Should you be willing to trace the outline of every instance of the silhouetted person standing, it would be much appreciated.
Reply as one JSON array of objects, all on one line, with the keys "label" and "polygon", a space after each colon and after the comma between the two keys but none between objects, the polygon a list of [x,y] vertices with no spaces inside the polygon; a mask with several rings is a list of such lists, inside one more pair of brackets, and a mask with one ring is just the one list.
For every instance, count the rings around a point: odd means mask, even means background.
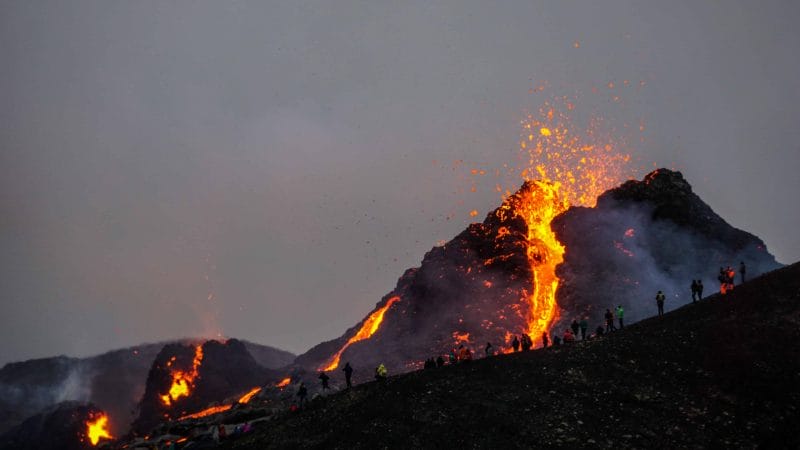
[{"label": "silhouetted person standing", "polygon": [[584,317],[581,321],[580,324],[581,338],[582,340],[586,340],[586,335],[588,327],[588,318]]},{"label": "silhouetted person standing", "polygon": [[343,370],[345,374],[346,384],[348,389],[352,387],[351,376],[352,378],[353,369],[350,364],[351,363],[347,362]]},{"label": "silhouetted person standing", "polygon": [[514,338],[512,342],[512,347],[514,352],[515,352],[519,351],[520,346],[520,342],[515,335]]},{"label": "silhouetted person standing", "polygon": [[307,393],[307,389],[304,383],[301,383],[298,390],[297,395],[299,399],[300,406],[302,407],[306,402]]},{"label": "silhouetted person standing", "polygon": [[485,356],[488,357],[493,355],[494,354],[494,350],[492,344],[488,342],[487,343],[485,349]]},{"label": "silhouetted person standing", "polygon": [[542,335],[542,342],[543,348],[547,348],[549,345],[549,339],[547,333],[548,332],[543,332]]},{"label": "silhouetted person standing", "polygon": [[745,282],[746,274],[746,267],[744,262],[742,261],[740,264],[739,272],[740,272],[742,284],[743,283]]},{"label": "silhouetted person standing", "polygon": [[322,385],[322,390],[324,391],[330,389],[329,385],[329,381],[330,377],[323,371],[321,371],[318,377],[321,381]]},{"label": "silhouetted person standing", "polygon": [[691,285],[692,302],[696,302],[698,289],[697,281],[693,279]]},{"label": "silhouetted person standing", "polygon": [[616,329],[614,325],[614,318],[613,313],[609,310],[611,309],[607,309],[605,315],[604,315],[606,322],[606,333],[617,330]]},{"label": "silhouetted person standing", "polygon": [[574,336],[577,337],[579,329],[580,328],[579,323],[577,320],[578,319],[573,319],[572,323],[571,323],[570,327]]},{"label": "silhouetted person standing", "polygon": [[659,317],[663,316],[664,312],[664,307],[665,295],[659,290],[655,298],[657,303],[658,311],[658,315]]}]

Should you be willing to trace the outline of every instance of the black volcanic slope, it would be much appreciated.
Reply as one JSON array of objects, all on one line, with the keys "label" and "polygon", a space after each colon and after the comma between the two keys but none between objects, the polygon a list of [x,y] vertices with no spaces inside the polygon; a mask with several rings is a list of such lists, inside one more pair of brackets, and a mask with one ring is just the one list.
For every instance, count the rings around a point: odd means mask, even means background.
[{"label": "black volcanic slope", "polygon": [[800,409],[800,343],[796,338],[800,315],[800,262],[752,280],[725,296],[716,295],[666,314],[663,318],[652,317],[600,339],[536,351],[501,356],[393,377],[383,384],[371,382],[311,403],[305,411],[285,414],[257,429],[253,434],[225,444],[227,448],[607,448],[800,448]]},{"label": "black volcanic slope", "polygon": [[[588,317],[589,321],[600,321],[606,308],[624,304],[630,322],[655,314],[654,297],[659,289],[668,296],[667,309],[692,301],[689,286],[694,279],[703,279],[706,296],[719,287],[716,281],[719,267],[746,261],[751,277],[780,267],[759,238],[730,225],[697,196],[681,173],[659,168],[638,181],[629,181],[603,194],[596,208],[572,207],[553,221],[552,227],[565,247],[564,262],[556,269],[561,282],[557,294],[561,318],[552,329],[560,334],[573,318]],[[362,366],[374,366],[383,361],[394,372],[411,370],[429,356],[446,353],[462,342],[458,338],[469,333],[466,345],[479,353],[487,341],[496,347],[507,346],[507,333],[521,334],[525,331],[530,307],[527,297],[531,289],[532,272],[526,253],[527,223],[514,214],[514,201],[508,202],[489,213],[483,223],[474,223],[445,245],[434,248],[425,255],[419,268],[408,269],[398,281],[396,287],[376,305],[380,308],[396,295],[402,299],[389,307],[378,331],[369,339],[356,342],[344,351],[341,362],[349,361]],[[319,344],[297,358],[296,364],[308,370],[319,369],[359,330],[359,323],[337,339]],[[530,193],[535,197],[540,195],[536,183],[526,182],[511,199]]]}]

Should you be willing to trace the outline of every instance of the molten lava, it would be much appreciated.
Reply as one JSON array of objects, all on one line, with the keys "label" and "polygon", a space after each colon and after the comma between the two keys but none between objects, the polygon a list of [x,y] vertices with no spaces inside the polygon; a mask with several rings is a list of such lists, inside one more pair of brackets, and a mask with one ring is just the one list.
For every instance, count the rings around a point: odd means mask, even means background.
[{"label": "molten lava", "polygon": [[101,438],[106,439],[113,439],[113,438],[108,429],[108,416],[105,414],[101,414],[86,421],[87,430],[86,434],[93,446],[98,444],[98,443]]},{"label": "molten lava", "polygon": [[357,333],[347,341],[343,347],[331,358],[327,364],[320,368],[321,371],[328,371],[336,369],[338,367],[342,353],[353,343],[370,338],[379,328],[383,320],[385,312],[395,303],[401,299],[398,295],[389,299],[386,304],[369,315]]},{"label": "molten lava", "polygon": [[[203,356],[202,344],[198,344],[195,348],[195,355],[192,362],[192,367],[190,371],[173,370],[172,374],[172,383],[168,393],[161,395],[160,398],[164,405],[169,406],[176,400],[181,397],[189,395],[191,390],[194,386],[195,381],[199,373],[199,368],[202,362]],[[176,358],[174,357],[167,363],[167,367],[171,367]]]},{"label": "molten lava", "polygon": [[245,404],[249,402],[254,396],[260,392],[262,388],[261,387],[258,387],[251,389],[248,393],[244,394],[238,401],[238,403],[243,404]]},{"label": "molten lava", "polygon": [[199,418],[227,411],[231,409],[233,405],[222,405],[210,407],[206,409],[199,412],[183,416],[178,419],[178,421],[183,421],[183,420]]},{"label": "molten lava", "polygon": [[281,388],[285,387],[291,383],[291,377],[287,377],[285,378],[276,384],[276,387]]},{"label": "molten lava", "polygon": [[[565,248],[558,240],[551,227],[552,220],[572,205],[593,207],[601,193],[620,182],[630,157],[619,150],[625,145],[616,141],[613,133],[604,133],[602,120],[594,116],[585,129],[575,126],[566,111],[572,111],[576,104],[564,96],[545,103],[536,114],[530,114],[523,123],[524,131],[519,147],[527,157],[528,168],[520,174],[527,184],[518,193],[507,197],[497,214],[502,221],[508,216],[523,219],[527,225],[526,252],[532,275],[532,291],[526,294],[529,307],[525,332],[535,341],[560,317],[555,295],[560,281],[556,274],[556,268],[563,260]],[[499,230],[496,239],[501,239],[509,233],[505,227]]]}]

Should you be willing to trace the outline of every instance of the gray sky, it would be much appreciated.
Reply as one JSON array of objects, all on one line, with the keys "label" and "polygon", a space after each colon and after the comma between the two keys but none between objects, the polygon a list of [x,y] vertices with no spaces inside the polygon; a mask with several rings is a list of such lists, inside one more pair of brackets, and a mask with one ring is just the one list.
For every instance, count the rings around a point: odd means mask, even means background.
[{"label": "gray sky", "polygon": [[181,336],[225,334],[301,352],[320,341],[336,337],[365,315],[408,267],[416,266],[435,242],[453,237],[467,225],[472,208],[484,215],[500,203],[493,179],[481,180],[473,194],[468,169],[517,165],[520,120],[544,98],[528,90],[546,79],[550,94],[570,94],[631,79],[633,85],[616,104],[603,92],[585,101],[606,118],[645,122],[644,142],[633,139],[635,155],[649,170],[653,163],[682,170],[700,196],[730,223],[760,236],[782,263],[800,260],[797,196],[800,191],[800,60],[799,3],[791,1],[700,1],[381,2],[17,1],[0,2],[0,286],[2,305],[0,362],[59,354],[86,355],[121,346]]}]

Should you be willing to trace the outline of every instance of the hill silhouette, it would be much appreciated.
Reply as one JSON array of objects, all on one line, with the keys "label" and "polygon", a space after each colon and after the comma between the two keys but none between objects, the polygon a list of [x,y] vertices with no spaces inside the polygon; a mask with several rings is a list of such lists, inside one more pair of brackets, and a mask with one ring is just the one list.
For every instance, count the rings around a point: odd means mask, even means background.
[{"label": "hill silhouette", "polygon": [[800,319],[800,262],[747,282],[725,296],[716,294],[695,304],[686,305],[661,317],[648,318],[602,338],[523,353],[497,356],[437,369],[419,371],[390,378],[385,383],[371,382],[331,396],[316,398],[304,411],[279,414],[246,436],[224,444],[225,448],[592,448],[689,448],[728,447],[799,448],[800,438],[795,429],[800,420],[800,345],[795,337]]}]

